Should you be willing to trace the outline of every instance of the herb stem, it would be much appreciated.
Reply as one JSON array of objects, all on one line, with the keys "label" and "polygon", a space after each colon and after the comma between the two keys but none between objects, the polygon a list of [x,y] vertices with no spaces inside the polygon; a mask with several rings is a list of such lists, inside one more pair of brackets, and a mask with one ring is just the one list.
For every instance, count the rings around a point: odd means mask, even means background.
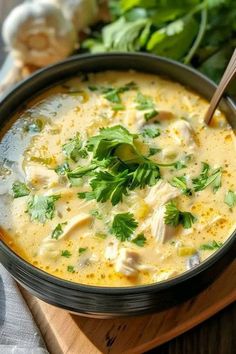
[{"label": "herb stem", "polygon": [[184,62],[184,64],[189,64],[200,44],[202,40],[206,30],[207,22],[207,8],[203,8],[201,12],[201,22],[199,28],[198,34],[193,44],[188,53],[185,57]]}]

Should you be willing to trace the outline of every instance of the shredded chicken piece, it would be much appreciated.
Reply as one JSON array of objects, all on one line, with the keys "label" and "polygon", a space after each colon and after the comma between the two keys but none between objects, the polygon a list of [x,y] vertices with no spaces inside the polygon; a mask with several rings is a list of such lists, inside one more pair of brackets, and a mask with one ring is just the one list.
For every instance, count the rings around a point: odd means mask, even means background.
[{"label": "shredded chicken piece", "polygon": [[151,187],[147,196],[145,199],[145,201],[149,206],[154,207],[152,208],[158,207],[163,205],[172,199],[177,197],[182,193],[179,189],[172,186],[167,182],[160,180],[155,186]]},{"label": "shredded chicken piece", "polygon": [[196,144],[194,138],[194,132],[191,125],[186,121],[184,120],[179,120],[172,124],[172,125],[170,128],[171,132],[172,130],[173,135],[176,140],[178,144],[185,145],[190,149],[194,149],[196,146]]},{"label": "shredded chicken piece", "polygon": [[26,165],[25,168],[25,176],[26,180],[34,186],[37,187],[44,187],[51,188],[57,186],[59,183],[59,177],[54,170],[49,169],[46,167],[42,165],[38,164],[33,164],[31,165]]},{"label": "shredded chicken piece", "polygon": [[71,232],[76,228],[85,226],[87,224],[92,221],[92,216],[88,214],[84,213],[82,213],[80,214],[75,216],[71,218],[67,224],[68,225],[65,225],[63,232],[59,237],[58,239],[61,239],[66,237]]},{"label": "shredded chicken piece", "polygon": [[156,240],[158,242],[163,244],[164,243],[170,240],[174,235],[174,227],[165,224],[164,220],[165,210],[165,206],[160,206],[157,210],[153,215],[151,219],[151,231],[153,236]]},{"label": "shredded chicken piece", "polygon": [[54,246],[56,246],[55,244],[56,240],[52,239],[47,239],[47,242],[45,239],[42,243],[39,249],[38,255],[42,257],[48,258],[51,259],[55,259],[60,255],[60,251]]},{"label": "shredded chicken piece", "polygon": [[139,264],[141,259],[139,253],[131,249],[122,248],[117,259],[115,267],[115,271],[123,274],[127,276],[133,276],[137,275],[138,269]]},{"label": "shredded chicken piece", "polygon": [[171,271],[161,272],[153,275],[153,280],[154,282],[158,282],[166,280],[171,278],[177,275],[178,274],[177,271],[173,270]]}]

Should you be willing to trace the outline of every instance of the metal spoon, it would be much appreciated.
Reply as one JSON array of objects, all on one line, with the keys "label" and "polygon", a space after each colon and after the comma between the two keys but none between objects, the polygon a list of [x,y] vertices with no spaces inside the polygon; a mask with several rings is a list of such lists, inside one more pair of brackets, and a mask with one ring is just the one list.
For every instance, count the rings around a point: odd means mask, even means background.
[{"label": "metal spoon", "polygon": [[228,65],[220,82],[210,102],[210,104],[204,118],[204,122],[209,125],[217,106],[226,88],[229,83],[233,78],[236,72],[236,49],[235,49]]}]

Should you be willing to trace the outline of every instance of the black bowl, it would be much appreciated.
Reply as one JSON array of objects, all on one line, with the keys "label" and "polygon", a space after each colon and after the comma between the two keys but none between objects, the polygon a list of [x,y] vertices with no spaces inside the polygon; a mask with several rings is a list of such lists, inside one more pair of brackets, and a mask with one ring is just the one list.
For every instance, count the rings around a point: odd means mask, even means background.
[{"label": "black bowl", "polygon": [[[0,241],[0,261],[4,266],[19,283],[37,297],[49,303],[76,313],[86,316],[105,318],[110,318],[118,316],[131,316],[160,311],[177,304],[193,296],[211,283],[234,258],[236,247],[236,232],[234,232],[219,250],[198,266],[173,279],[150,285],[117,288],[90,286],[75,283],[63,280],[42,271],[25,261],[11,250],[4,242]],[[155,56],[144,54],[134,54],[112,53],[113,54],[83,55],[72,57],[62,62],[39,71],[18,85],[4,97],[0,105],[0,127],[4,125],[9,117],[26,101],[39,92],[63,79],[81,73],[109,70],[124,70],[133,69],[139,71],[166,76],[185,85],[207,99],[211,98],[217,86],[204,76],[192,69],[176,62]],[[232,100],[228,97],[221,101],[220,107],[233,126],[236,121],[236,108]]]}]

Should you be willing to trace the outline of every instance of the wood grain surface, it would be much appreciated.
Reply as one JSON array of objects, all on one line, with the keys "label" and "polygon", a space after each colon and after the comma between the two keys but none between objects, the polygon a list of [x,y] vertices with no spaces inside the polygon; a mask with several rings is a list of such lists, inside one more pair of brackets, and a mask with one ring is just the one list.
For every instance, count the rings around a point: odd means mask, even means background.
[{"label": "wood grain surface", "polygon": [[217,279],[213,284],[203,291],[197,296],[175,307],[156,314],[143,316],[117,319],[107,319],[107,320],[87,318],[71,314],[65,310],[59,309],[40,300],[32,296],[26,291],[22,289],[23,294],[39,327],[51,354],[97,354],[101,353],[106,354],[117,354],[121,353],[130,354],[137,354],[142,353],[175,337],[198,324],[211,316],[229,304],[236,300],[236,290],[235,283],[231,280],[236,278],[236,261],[234,261]]},{"label": "wood grain surface", "polygon": [[[158,353],[159,354],[234,354],[236,349],[236,303],[234,303],[206,321],[184,334],[148,352],[150,354]],[[22,2],[19,0],[0,0],[0,29],[1,27],[1,23],[9,12],[11,8]],[[0,35],[0,64],[1,66],[5,57],[5,52],[2,40]],[[84,349],[83,354],[89,354],[88,348]],[[50,336],[52,333],[49,328],[46,336]],[[235,275],[232,279],[232,284],[236,283]],[[108,337],[108,342],[113,340]],[[123,335],[127,335],[125,329]],[[71,350],[69,350],[68,354],[72,354]],[[82,353],[78,349],[77,354]],[[55,353],[59,354],[59,352]],[[135,334],[135,327],[134,332]]]}]

